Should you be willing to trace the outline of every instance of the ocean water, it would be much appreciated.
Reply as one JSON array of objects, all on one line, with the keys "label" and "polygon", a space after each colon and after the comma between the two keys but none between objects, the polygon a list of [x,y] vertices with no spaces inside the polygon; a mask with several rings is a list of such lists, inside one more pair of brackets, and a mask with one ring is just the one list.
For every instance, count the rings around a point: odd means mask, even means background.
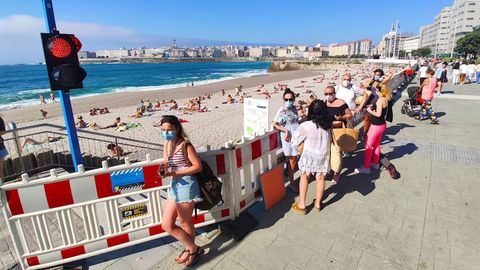
[{"label": "ocean water", "polygon": [[[209,83],[236,78],[247,77],[266,74],[270,62],[209,62],[207,63],[169,63],[147,64],[84,64],[80,65],[87,71],[87,77],[84,81],[84,89],[71,89],[71,97],[76,98],[114,92],[135,91],[147,91],[157,89],[165,89],[183,86],[192,81],[197,85]],[[45,65],[11,65],[9,66],[0,66],[0,110],[39,104],[39,95],[41,94],[49,101],[50,89]]]}]

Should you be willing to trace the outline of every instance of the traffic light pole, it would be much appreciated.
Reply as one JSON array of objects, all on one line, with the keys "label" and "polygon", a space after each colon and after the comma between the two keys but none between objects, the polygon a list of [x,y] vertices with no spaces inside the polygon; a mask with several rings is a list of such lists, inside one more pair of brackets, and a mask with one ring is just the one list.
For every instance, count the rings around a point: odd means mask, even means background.
[{"label": "traffic light pole", "polygon": [[[72,109],[69,91],[58,91],[59,95],[66,127],[72,158],[75,171],[78,171],[78,165],[83,164],[83,159],[81,153]],[[55,20],[53,7],[52,0],[42,0],[45,14],[45,19],[48,33],[53,33],[57,31]]]}]

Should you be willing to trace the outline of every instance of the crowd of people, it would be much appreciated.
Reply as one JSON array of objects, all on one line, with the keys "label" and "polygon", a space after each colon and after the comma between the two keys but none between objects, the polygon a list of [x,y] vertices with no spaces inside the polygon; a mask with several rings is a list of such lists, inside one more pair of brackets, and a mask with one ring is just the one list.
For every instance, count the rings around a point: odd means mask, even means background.
[{"label": "crowd of people", "polygon": [[[380,168],[381,139],[386,127],[386,120],[392,121],[392,94],[387,85],[392,76],[391,74],[385,74],[382,69],[375,69],[366,86],[356,86],[351,82],[354,75],[364,79],[366,74],[343,74],[340,84],[329,83],[324,89],[325,100],[320,100],[312,93],[307,101],[298,100],[295,106],[297,94],[287,88],[283,92],[284,105],[279,109],[274,118],[273,127],[281,132],[281,141],[283,152],[287,159],[288,176],[290,181],[289,188],[294,192],[299,193],[299,199],[292,206],[292,210],[302,214],[306,214],[306,196],[308,188],[308,180],[311,175],[317,180],[314,204],[314,208],[320,211],[322,198],[325,186],[324,180],[327,176],[331,177],[334,184],[339,183],[345,154],[333,135],[333,129],[341,128],[349,125],[354,114],[365,113],[365,150],[363,166],[355,169],[356,173],[367,174]],[[297,165],[301,174],[299,182],[294,180],[294,171]],[[330,79],[341,79],[338,73],[333,75]]]}]

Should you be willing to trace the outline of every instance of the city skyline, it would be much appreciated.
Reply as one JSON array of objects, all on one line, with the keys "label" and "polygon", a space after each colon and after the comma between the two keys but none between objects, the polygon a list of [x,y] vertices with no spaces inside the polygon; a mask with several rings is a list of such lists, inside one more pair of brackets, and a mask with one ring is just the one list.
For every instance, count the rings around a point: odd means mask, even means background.
[{"label": "city skyline", "polygon": [[[353,1],[318,3],[310,1],[295,5],[281,1],[263,1],[259,3],[247,0],[240,6],[229,6],[219,1],[204,1],[200,4],[194,1],[185,1],[163,5],[155,2],[145,1],[133,7],[119,4],[111,1],[53,1],[59,31],[75,33],[82,41],[86,50],[113,49],[123,47],[133,48],[142,46],[154,48],[170,44],[172,39],[177,38],[179,46],[222,45],[280,45],[297,44],[308,45],[342,43],[369,37],[376,44],[384,33],[388,31],[392,22],[398,19],[401,23],[400,31],[417,33],[420,26],[429,23],[444,6],[452,4],[452,0],[423,1],[417,5],[419,10],[423,9],[422,16],[411,16],[412,8],[399,1],[393,1],[387,6],[382,6],[382,2],[374,0],[367,5]],[[42,61],[39,38],[39,33],[45,31],[41,1],[36,6],[30,1],[3,2],[0,14],[0,64],[23,63]],[[369,13],[375,14],[370,18]]]}]

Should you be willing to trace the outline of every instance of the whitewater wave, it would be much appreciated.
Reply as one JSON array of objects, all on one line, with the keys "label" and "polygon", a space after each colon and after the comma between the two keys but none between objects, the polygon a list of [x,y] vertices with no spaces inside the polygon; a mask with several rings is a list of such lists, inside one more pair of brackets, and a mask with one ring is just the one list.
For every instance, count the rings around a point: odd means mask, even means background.
[{"label": "whitewater wave", "polygon": [[17,95],[20,94],[20,95],[27,94],[36,94],[49,93],[51,90],[49,88],[45,88],[43,89],[39,89],[25,90],[19,91],[18,90]]}]

